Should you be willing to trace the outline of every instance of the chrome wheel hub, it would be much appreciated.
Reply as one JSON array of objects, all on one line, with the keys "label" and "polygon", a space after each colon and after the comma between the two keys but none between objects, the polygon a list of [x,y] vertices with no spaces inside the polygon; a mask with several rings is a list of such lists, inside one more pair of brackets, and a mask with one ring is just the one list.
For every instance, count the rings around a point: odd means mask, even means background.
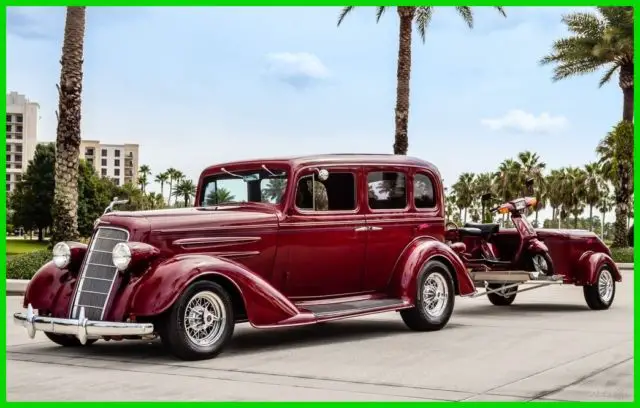
[{"label": "chrome wheel hub", "polygon": [[424,284],[422,296],[423,309],[428,316],[435,318],[440,317],[443,313],[446,307],[449,294],[449,290],[445,279],[443,275],[437,272],[435,272],[428,276]]},{"label": "chrome wheel hub", "polygon": [[212,292],[206,291],[194,295],[189,301],[185,309],[184,320],[184,325],[187,336],[191,342],[199,346],[207,347],[213,345],[219,340],[223,333],[226,316],[224,305],[220,297]]},{"label": "chrome wheel hub", "polygon": [[600,274],[598,281],[598,290],[600,298],[603,302],[608,303],[611,301],[613,294],[614,282],[611,273],[607,269],[603,269]]}]

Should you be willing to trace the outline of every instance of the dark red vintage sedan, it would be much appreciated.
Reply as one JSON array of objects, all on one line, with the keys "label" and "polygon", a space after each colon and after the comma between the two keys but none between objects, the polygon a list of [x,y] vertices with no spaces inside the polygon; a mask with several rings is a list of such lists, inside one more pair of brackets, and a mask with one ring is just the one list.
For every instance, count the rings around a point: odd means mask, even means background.
[{"label": "dark red vintage sedan", "polygon": [[26,327],[31,338],[40,330],[54,342],[64,346],[88,345],[99,339],[112,340],[160,337],[171,352],[183,359],[211,358],[220,352],[232,336],[235,323],[246,322],[259,328],[303,325],[396,310],[410,329],[421,331],[439,330],[446,325],[452,313],[455,295],[467,296],[476,294],[475,284],[458,254],[444,242],[445,226],[443,184],[438,170],[430,163],[406,156],[337,154],[330,155],[235,162],[208,167],[201,173],[193,208],[107,213],[97,221],[89,245],[71,242],[57,243],[52,261],[41,268],[29,284],[23,301],[27,312],[14,315],[15,322]]}]

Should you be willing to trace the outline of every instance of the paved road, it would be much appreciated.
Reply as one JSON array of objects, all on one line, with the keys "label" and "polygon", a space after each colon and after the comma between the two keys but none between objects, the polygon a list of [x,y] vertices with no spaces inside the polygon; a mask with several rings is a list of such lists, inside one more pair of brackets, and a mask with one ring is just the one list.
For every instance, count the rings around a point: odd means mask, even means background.
[{"label": "paved road", "polygon": [[[607,311],[594,312],[586,308],[581,289],[572,286],[547,288],[519,294],[515,304],[505,309],[493,306],[485,299],[457,299],[455,314],[446,329],[433,333],[414,333],[406,330],[398,315],[392,313],[310,327],[259,331],[242,324],[237,328],[232,346],[215,360],[195,362],[177,361],[165,354],[157,342],[99,342],[88,348],[71,350],[55,346],[40,334],[33,341],[7,318],[7,400],[234,400],[464,400],[487,401],[550,400],[633,400],[633,271],[625,271],[623,284],[619,285],[614,305]],[[8,316],[20,308],[20,298],[8,297]]]}]

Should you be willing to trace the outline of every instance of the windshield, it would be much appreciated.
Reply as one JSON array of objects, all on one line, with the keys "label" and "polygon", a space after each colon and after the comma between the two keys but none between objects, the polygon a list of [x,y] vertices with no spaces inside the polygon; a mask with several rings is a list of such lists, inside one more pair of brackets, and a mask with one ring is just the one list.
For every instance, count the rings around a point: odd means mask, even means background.
[{"label": "windshield", "polygon": [[288,176],[285,170],[277,168],[263,168],[243,171],[229,171],[214,175],[204,179],[203,188],[204,193],[200,199],[200,206],[210,206],[228,203],[249,202],[257,202],[277,204],[281,202],[288,180]]}]

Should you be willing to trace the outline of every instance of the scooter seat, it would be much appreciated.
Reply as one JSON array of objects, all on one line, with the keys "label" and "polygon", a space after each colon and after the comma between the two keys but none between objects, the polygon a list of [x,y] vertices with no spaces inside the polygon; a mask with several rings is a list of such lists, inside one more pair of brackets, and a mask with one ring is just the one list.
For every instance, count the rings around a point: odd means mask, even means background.
[{"label": "scooter seat", "polygon": [[462,228],[458,228],[458,230],[457,230],[461,236],[482,236],[483,234],[482,230],[478,228],[475,228],[467,227],[466,226]]},{"label": "scooter seat", "polygon": [[465,223],[463,228],[471,228],[478,229],[480,230],[482,235],[494,234],[499,232],[499,224],[489,223],[485,224],[475,223]]}]

